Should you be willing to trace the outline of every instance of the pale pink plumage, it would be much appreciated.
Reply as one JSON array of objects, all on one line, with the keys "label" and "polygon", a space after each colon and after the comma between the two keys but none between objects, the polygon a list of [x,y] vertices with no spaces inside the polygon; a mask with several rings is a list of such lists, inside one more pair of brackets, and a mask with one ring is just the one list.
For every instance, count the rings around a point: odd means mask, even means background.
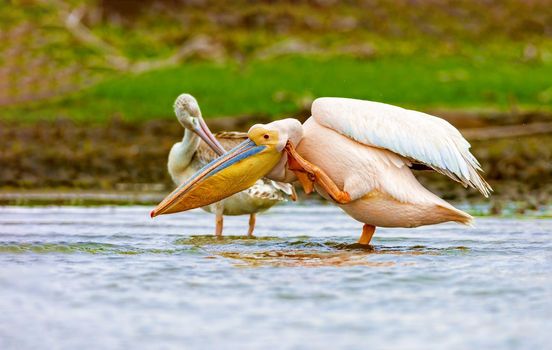
[{"label": "pale pink plumage", "polygon": [[[296,145],[297,153],[326,172],[336,185],[351,196],[352,202],[339,206],[354,219],[373,226],[394,227],[413,227],[451,221],[467,224],[471,224],[472,218],[469,214],[457,209],[425,188],[417,181],[410,168],[413,162],[424,164],[467,186],[477,188],[485,197],[492,190],[478,172],[480,168],[479,163],[469,151],[470,145],[452,125],[442,119],[422,113],[376,102],[339,98],[319,98],[312,103],[312,116],[302,126],[302,138]],[[280,181],[292,181],[296,178],[285,166],[285,154],[284,159],[267,177]],[[269,123],[266,128],[285,129],[287,135],[292,124],[286,120]],[[318,185],[315,190],[328,199],[328,195]]]}]

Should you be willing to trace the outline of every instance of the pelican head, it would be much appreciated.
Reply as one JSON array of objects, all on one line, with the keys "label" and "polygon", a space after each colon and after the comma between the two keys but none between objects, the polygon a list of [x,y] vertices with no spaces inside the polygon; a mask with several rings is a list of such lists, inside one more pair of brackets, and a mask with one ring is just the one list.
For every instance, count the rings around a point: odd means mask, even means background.
[{"label": "pelican head", "polygon": [[249,139],[250,139],[258,145],[265,145],[268,147],[273,147],[276,151],[281,152],[283,151],[288,141],[295,145],[299,143],[303,135],[302,126],[300,122],[295,119],[289,118],[286,119],[275,121],[268,124],[258,124],[254,125],[249,129],[248,134]]},{"label": "pelican head", "polygon": [[259,179],[269,174],[279,174],[285,171],[286,162],[285,151],[291,143],[294,147],[302,137],[302,126],[300,122],[294,119],[285,119],[264,125],[260,124],[252,126],[248,132],[248,139],[243,142],[227,153],[206,165],[170,194],[150,213],[152,217],[159,215],[183,211],[211,204],[250,187]]},{"label": "pelican head", "polygon": [[178,96],[173,105],[175,114],[180,124],[185,128],[195,133],[215,151],[219,156],[226,152],[220,143],[214,136],[203,119],[202,114],[196,99],[190,94],[185,93]]}]

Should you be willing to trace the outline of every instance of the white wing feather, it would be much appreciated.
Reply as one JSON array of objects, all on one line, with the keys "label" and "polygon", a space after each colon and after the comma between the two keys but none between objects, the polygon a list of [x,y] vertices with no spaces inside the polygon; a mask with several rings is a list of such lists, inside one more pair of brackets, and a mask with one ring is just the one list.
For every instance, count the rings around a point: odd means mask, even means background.
[{"label": "white wing feather", "polygon": [[318,123],[334,130],[358,142],[368,145],[386,149],[410,159],[424,164],[464,185],[478,189],[487,198],[492,189],[479,173],[481,167],[478,161],[470,152],[470,144],[465,140],[457,129],[443,119],[420,112],[405,109],[383,103],[343,98],[326,98],[317,98],[312,105],[312,115]]}]

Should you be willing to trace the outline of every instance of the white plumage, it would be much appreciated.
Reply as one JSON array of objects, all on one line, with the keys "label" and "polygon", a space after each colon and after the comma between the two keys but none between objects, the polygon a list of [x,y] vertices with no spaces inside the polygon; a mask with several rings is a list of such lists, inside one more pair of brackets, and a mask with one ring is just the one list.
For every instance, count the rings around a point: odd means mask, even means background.
[{"label": "white plumage", "polygon": [[318,123],[336,131],[360,143],[389,150],[416,162],[424,164],[464,185],[478,189],[484,196],[488,197],[492,189],[477,171],[482,171],[479,163],[469,150],[471,146],[462,136],[458,130],[445,120],[424,113],[382,103],[344,98],[335,98],[327,97],[314,100],[312,107],[312,115]]},{"label": "white plumage", "polygon": [[[479,173],[481,167],[469,150],[470,146],[457,129],[444,120],[422,113],[380,103],[342,98],[319,98],[312,103],[312,116],[300,127],[288,120],[276,121],[266,125],[256,125],[250,131],[250,136],[276,129],[284,140],[278,140],[278,144],[290,141],[295,147],[296,152],[288,150],[284,156],[294,158],[292,172],[281,163],[269,172],[268,178],[289,182],[299,178],[308,189],[310,180],[315,188],[324,198],[334,200],[338,206],[355,219],[365,224],[359,243],[368,245],[376,227],[414,227],[450,221],[470,225],[473,219],[469,214],[457,209],[422,186],[411,171],[413,165],[422,164],[448,176],[464,185],[476,188],[486,197],[492,190]],[[289,139],[290,130],[295,130],[297,135],[302,135],[298,141]],[[310,176],[301,175],[301,166]],[[296,163],[302,158],[300,168]]]},{"label": "white plumage", "polygon": [[[174,103],[174,109],[178,120],[185,129],[182,141],[174,144],[170,151],[167,165],[168,171],[175,184],[179,185],[183,183],[205,165],[228,149],[232,149],[247,138],[247,134],[239,132],[223,132],[213,135],[203,120],[199,106],[194,97],[188,94],[181,94]],[[221,236],[223,227],[223,215],[250,215],[248,235],[252,235],[256,221],[255,217],[256,213],[262,212],[281,202],[286,201],[288,197],[295,196],[292,185],[285,183],[277,183],[271,180],[263,178],[256,181],[253,186],[218,202],[202,207],[203,210],[216,214],[216,234]]]}]

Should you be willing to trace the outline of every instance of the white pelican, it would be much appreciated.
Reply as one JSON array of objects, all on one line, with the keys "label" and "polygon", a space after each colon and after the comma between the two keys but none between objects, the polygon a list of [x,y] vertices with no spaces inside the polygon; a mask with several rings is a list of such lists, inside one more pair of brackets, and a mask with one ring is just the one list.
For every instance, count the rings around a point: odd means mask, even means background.
[{"label": "white pelican", "polygon": [[[174,110],[178,120],[185,130],[182,141],[174,144],[170,151],[168,159],[168,171],[176,185],[182,184],[198,170],[217,157],[225,153],[225,148],[232,148],[248,138],[246,133],[232,132],[225,132],[213,135],[204,121],[198,104],[195,98],[188,94],[182,94],[174,101]],[[288,184],[279,184],[267,179],[259,179],[250,187],[223,200],[202,207],[205,211],[216,214],[216,235],[221,237],[223,228],[223,215],[250,215],[249,223],[248,236],[252,236],[256,220],[256,213],[264,211],[276,204],[286,200],[287,195],[294,196],[293,187]],[[201,143],[200,138],[205,142]]]},{"label": "white pelican", "polygon": [[473,221],[470,215],[455,208],[423,187],[412,174],[411,167],[421,164],[447,176],[460,183],[478,189],[486,198],[492,189],[480,175],[481,167],[469,150],[470,145],[454,127],[445,120],[419,112],[381,103],[343,98],[319,98],[312,103],[312,116],[302,125],[295,119],[286,119],[263,125],[254,125],[248,132],[249,139],[203,168],[161,202],[152,212],[152,216],[186,210],[228,196],[249,186],[262,176],[278,181],[291,182],[297,179],[301,182],[307,193],[315,189],[324,197],[333,201],[351,217],[364,224],[359,244],[369,244],[376,227],[414,227],[451,221],[469,225]]}]

